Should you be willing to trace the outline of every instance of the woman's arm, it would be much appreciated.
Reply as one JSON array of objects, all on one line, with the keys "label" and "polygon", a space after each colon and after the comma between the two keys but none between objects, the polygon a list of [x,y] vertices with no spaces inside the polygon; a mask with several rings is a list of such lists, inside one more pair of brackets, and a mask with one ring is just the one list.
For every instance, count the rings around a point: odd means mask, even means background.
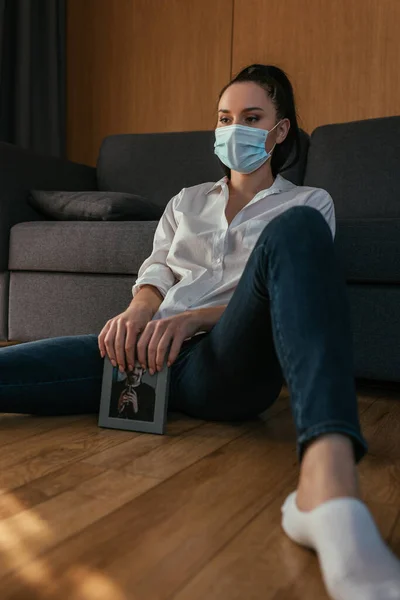
[{"label": "woman's arm", "polygon": [[158,310],[163,300],[163,297],[158,288],[152,285],[148,284],[143,284],[137,292],[129,305],[128,310],[134,307],[135,309],[137,306],[144,305],[150,312],[150,320]]},{"label": "woman's arm", "polygon": [[168,203],[155,231],[152,254],[143,262],[138,273],[138,277],[132,288],[133,299],[138,294],[142,286],[146,285],[151,285],[158,289],[163,298],[175,282],[175,277],[171,269],[167,266],[166,261],[177,227],[175,219],[174,209],[175,201],[178,200],[183,192],[183,189],[179,194],[173,197]]},{"label": "woman's arm", "polygon": [[213,328],[220,318],[225,310],[227,305],[222,305],[218,306],[196,309],[189,311],[194,313],[193,317],[198,323],[198,331],[204,331],[208,332]]}]

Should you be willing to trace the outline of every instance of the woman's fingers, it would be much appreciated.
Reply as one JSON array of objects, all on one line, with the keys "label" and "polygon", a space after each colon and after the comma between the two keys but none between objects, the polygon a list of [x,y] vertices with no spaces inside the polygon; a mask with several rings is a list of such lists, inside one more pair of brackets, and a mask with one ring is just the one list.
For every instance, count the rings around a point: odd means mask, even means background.
[{"label": "woman's fingers", "polygon": [[165,323],[161,320],[156,323],[154,329],[153,334],[149,342],[147,347],[147,351],[149,371],[152,376],[157,370],[156,357],[159,343],[165,332],[169,327],[169,323]]},{"label": "woman's fingers", "polygon": [[137,355],[139,361],[142,366],[149,369],[150,374],[161,371],[167,356],[170,365],[176,360],[183,342],[186,336],[186,331],[182,324],[179,324],[176,318],[162,319],[148,323],[140,337],[136,347]]},{"label": "woman's fingers", "polygon": [[129,323],[127,327],[127,332],[125,344],[125,352],[127,363],[128,371],[132,371],[135,364],[135,354],[137,337],[137,333],[133,326],[129,326]]},{"label": "woman's fingers", "polygon": [[[149,312],[140,309],[140,306],[138,310],[128,309],[107,322],[98,336],[98,345],[101,354],[107,354],[113,366],[119,365],[123,371],[132,370],[135,364],[136,346],[140,332],[144,329],[149,322]],[[145,354],[142,358],[146,363]]]},{"label": "woman's fingers", "polygon": [[184,332],[178,330],[175,334],[174,339],[173,337],[172,343],[167,360],[167,366],[171,366],[176,359],[178,355],[184,340],[186,336]]},{"label": "woman's fingers", "polygon": [[114,341],[116,330],[114,323],[112,323],[107,332],[104,339],[104,343],[106,350],[106,352],[113,366],[116,366],[116,359],[114,345]]},{"label": "woman's fingers", "polygon": [[115,352],[116,360],[117,364],[125,370],[125,346],[126,328],[126,324],[119,318],[117,321],[117,330],[114,343]]},{"label": "woman's fingers", "polygon": [[154,326],[154,322],[149,322],[146,326],[144,330],[141,334],[139,339],[136,345],[136,351],[138,360],[141,365],[144,369],[148,369],[147,350],[148,344],[153,334]]},{"label": "woman's fingers", "polygon": [[157,348],[155,360],[156,368],[157,371],[161,371],[164,365],[165,359],[167,353],[172,340],[174,340],[176,335],[177,335],[175,326],[174,328],[170,325],[165,331],[159,341]]},{"label": "woman's fingers", "polygon": [[100,353],[102,357],[103,358],[106,354],[105,337],[109,330],[111,323],[110,321],[107,321],[100,333],[98,337],[98,345]]}]

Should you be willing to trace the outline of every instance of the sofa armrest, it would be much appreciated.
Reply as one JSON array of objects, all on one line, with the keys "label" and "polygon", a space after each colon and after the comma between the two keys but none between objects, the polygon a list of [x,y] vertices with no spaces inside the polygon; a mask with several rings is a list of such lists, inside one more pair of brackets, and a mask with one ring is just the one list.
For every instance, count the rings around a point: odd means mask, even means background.
[{"label": "sofa armrest", "polygon": [[78,191],[97,189],[96,168],[71,162],[60,158],[40,156],[32,152],[11,144],[0,142],[0,272],[7,270],[9,250],[9,235],[11,227],[17,223],[28,221],[47,220],[44,216],[33,209],[27,202],[28,193],[32,189],[63,190]]}]

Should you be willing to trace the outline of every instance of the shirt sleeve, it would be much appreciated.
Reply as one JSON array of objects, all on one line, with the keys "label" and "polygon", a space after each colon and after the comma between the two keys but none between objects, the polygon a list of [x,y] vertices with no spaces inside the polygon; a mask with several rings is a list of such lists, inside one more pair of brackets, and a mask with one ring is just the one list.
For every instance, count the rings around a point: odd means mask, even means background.
[{"label": "shirt sleeve", "polygon": [[331,230],[333,239],[335,238],[336,228],[335,210],[333,201],[330,195],[326,190],[320,189],[316,189],[314,193],[310,195],[305,204],[319,210],[327,222]]},{"label": "shirt sleeve", "polygon": [[164,297],[175,282],[175,277],[172,271],[166,263],[167,256],[173,240],[177,227],[174,211],[174,206],[175,202],[182,192],[173,198],[168,203],[156,229],[153,242],[153,249],[151,255],[144,261],[139,270],[137,279],[132,288],[132,295],[134,298],[142,286],[147,284],[155,286]]}]

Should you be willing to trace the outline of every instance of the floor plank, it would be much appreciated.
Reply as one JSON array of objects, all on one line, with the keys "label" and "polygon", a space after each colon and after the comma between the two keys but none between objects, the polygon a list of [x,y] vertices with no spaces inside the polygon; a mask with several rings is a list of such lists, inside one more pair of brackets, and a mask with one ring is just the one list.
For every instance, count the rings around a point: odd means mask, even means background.
[{"label": "floor plank", "polygon": [[29,510],[55,496],[65,491],[72,489],[82,482],[98,475],[106,470],[106,469],[85,463],[82,460],[65,466],[33,480],[9,492],[0,495],[0,519],[4,519],[12,516],[25,510]]},{"label": "floor plank", "polygon": [[398,399],[392,396],[379,399],[370,406],[367,411],[368,417],[365,422],[361,420],[363,428],[363,432],[369,444],[369,454],[375,456],[380,456],[385,457],[389,460],[393,460],[400,459],[400,406],[400,394]]},{"label": "floor plank", "polygon": [[[124,442],[131,443],[136,437],[136,444],[140,440],[139,444],[145,444],[143,437],[136,433],[117,430],[107,430],[97,427],[97,415],[88,415],[71,417],[41,418],[44,425],[35,427],[35,436],[32,432],[32,423],[28,418],[16,419],[18,434],[13,436],[13,440],[10,435],[7,444],[3,446],[0,458],[0,498],[2,493],[21,487],[32,481],[52,473],[75,462],[94,455],[101,457],[103,451],[114,450],[118,454],[117,446],[122,446],[120,453],[124,452]],[[179,418],[172,416],[167,431],[167,436],[149,436],[155,444],[163,443],[191,429],[201,426],[203,422],[188,418]],[[26,429],[31,435],[25,436]],[[8,424],[12,423],[12,419],[8,418]],[[150,442],[145,435],[146,443]],[[3,431],[0,436],[3,441]],[[10,433],[13,428],[11,424]]]},{"label": "floor plank", "polygon": [[[40,553],[57,544],[118,508],[147,489],[157,485],[160,479],[170,476],[170,471],[159,472],[159,480],[152,474],[145,476],[138,474],[131,475],[126,472],[121,472],[116,469],[102,472],[97,476],[81,483],[72,490],[64,492],[37,506],[34,512],[29,510],[23,511],[3,521],[4,528],[18,532],[6,547],[3,543],[1,550],[11,559],[7,562],[14,569],[23,564],[26,556],[17,554],[22,543],[31,553]],[[225,435],[221,435],[220,428],[216,425],[219,434],[210,438],[212,445],[206,435],[196,435],[199,443],[193,446],[196,450],[189,456],[189,462],[196,462],[201,457],[219,448],[246,431],[245,426],[227,427]],[[42,535],[38,537],[36,527],[32,537],[31,528],[23,525],[32,522],[51,522],[53,526],[51,531],[45,528]],[[144,440],[154,437],[168,441],[165,436],[137,436]],[[0,577],[8,571],[0,567]],[[174,443],[177,439],[171,438],[170,443]],[[189,464],[185,456],[185,466]],[[178,443],[183,440],[179,438]]]},{"label": "floor plank", "polygon": [[38,434],[65,427],[68,423],[76,423],[87,418],[86,416],[76,415],[68,416],[48,417],[44,418],[30,415],[0,414],[0,448],[12,443],[20,443],[22,438],[25,442],[29,438]]},{"label": "floor plank", "polygon": [[17,440],[3,448],[0,457],[0,494],[21,486],[35,479],[55,471],[62,467],[99,451],[119,444],[132,435],[132,433],[115,430],[107,432],[97,427],[97,423],[93,416],[89,416],[84,420],[70,423],[64,427],[40,433],[22,442]]},{"label": "floor plank", "polygon": [[[167,435],[157,436],[97,428],[97,416],[59,417],[49,421],[9,415],[0,416],[0,587],[2,600],[177,600],[254,598],[323,600],[327,598],[321,579],[315,554],[294,544],[284,535],[280,525],[280,507],[285,497],[297,484],[298,468],[289,394],[284,386],[279,399],[260,421],[243,424],[207,423],[175,414],[169,416]],[[362,429],[371,449],[358,468],[363,495],[382,534],[400,557],[400,390],[361,383],[357,388]]]},{"label": "floor plank", "polygon": [[[134,588],[135,598],[166,598],[205,561],[271,499],[288,478],[292,481],[296,471],[293,459],[293,449],[287,442],[275,443],[265,437],[265,426],[255,426],[253,430],[225,445],[216,451],[130,502],[76,536],[48,553],[47,560],[57,572],[57,579],[70,570],[71,565],[81,564],[87,556],[88,539],[96,548],[93,567],[100,564],[113,580],[128,593]],[[286,470],[277,458],[281,455],[286,447]],[[2,586],[11,592],[11,577]],[[73,598],[76,591],[75,587],[68,590],[68,598]],[[275,451],[273,465],[265,459]],[[62,588],[67,590],[67,582],[63,578]],[[179,569],[170,569],[174,565],[179,565]],[[125,561],[120,561],[122,551]]]},{"label": "floor plank", "polygon": [[273,598],[282,586],[282,581],[288,583],[295,582],[313,558],[313,554],[308,550],[300,548],[283,535],[280,523],[280,508],[284,499],[293,490],[290,484],[278,492],[271,504],[267,506],[193,578],[175,596],[175,600],[199,600],[205,598],[209,600],[241,600],[245,598],[249,600],[258,600],[261,596],[267,600]]}]

